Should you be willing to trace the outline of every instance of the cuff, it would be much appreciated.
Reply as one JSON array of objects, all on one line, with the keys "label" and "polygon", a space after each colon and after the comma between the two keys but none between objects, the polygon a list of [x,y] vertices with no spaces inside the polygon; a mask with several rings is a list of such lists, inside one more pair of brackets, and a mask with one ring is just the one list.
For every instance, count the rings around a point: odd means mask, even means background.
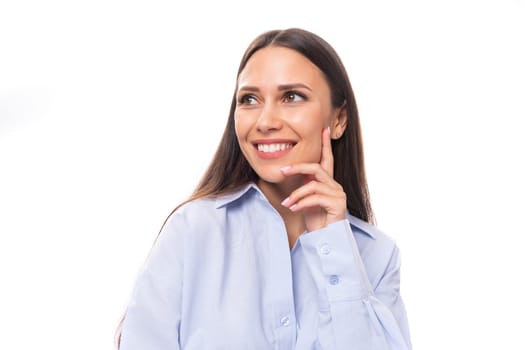
[{"label": "cuff", "polygon": [[347,220],[342,220],[331,224],[321,229],[302,234],[299,239],[306,259],[315,281],[320,291],[325,290],[328,298],[328,302],[345,301],[362,299],[371,294],[372,290],[350,225]]}]

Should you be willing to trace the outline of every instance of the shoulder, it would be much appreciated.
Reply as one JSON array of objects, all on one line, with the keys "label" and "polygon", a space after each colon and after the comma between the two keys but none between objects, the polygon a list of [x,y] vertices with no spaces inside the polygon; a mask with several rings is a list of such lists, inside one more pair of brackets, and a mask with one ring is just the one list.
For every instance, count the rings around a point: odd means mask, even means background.
[{"label": "shoulder", "polygon": [[253,199],[256,192],[248,190],[245,191],[226,194],[215,197],[205,197],[191,200],[181,205],[169,215],[163,227],[163,231],[176,231],[183,235],[190,235],[192,240],[198,240],[199,237],[208,239],[215,234],[219,234],[223,235],[228,227],[228,218],[232,216],[242,217],[236,209],[239,207],[249,210],[253,204]]},{"label": "shoulder", "polygon": [[190,231],[200,231],[205,229],[210,226],[216,225],[220,219],[222,210],[216,206],[216,199],[212,198],[201,198],[189,201],[181,205],[172,212],[168,217],[164,225],[163,230],[173,231],[174,230],[187,232]]},{"label": "shoulder", "polygon": [[205,214],[209,214],[217,212],[216,201],[218,200],[214,198],[201,198],[197,199],[191,200],[179,206],[172,214],[172,216],[177,217],[195,218],[201,215]]},{"label": "shoulder", "polygon": [[211,238],[215,237],[216,239],[224,221],[221,217],[221,210],[215,207],[215,201],[212,199],[197,199],[185,203],[176,208],[166,219],[155,241],[153,248],[153,252],[162,252],[162,256],[169,256],[177,259],[181,264],[184,259],[184,264],[188,263],[185,258],[197,256],[199,251],[203,249],[210,244]]}]

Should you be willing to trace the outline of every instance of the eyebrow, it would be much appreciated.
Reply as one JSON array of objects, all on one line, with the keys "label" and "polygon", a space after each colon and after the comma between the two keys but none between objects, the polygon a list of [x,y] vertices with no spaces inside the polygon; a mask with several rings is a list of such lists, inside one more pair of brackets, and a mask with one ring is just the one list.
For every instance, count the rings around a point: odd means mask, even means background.
[{"label": "eyebrow", "polygon": [[[312,91],[312,89],[306,85],[301,83],[294,83],[290,84],[287,84],[279,85],[278,88],[279,91],[287,90],[291,90],[299,88],[304,88],[308,90]],[[253,86],[243,86],[239,88],[239,91],[245,91],[258,92],[261,90],[257,87]]]}]

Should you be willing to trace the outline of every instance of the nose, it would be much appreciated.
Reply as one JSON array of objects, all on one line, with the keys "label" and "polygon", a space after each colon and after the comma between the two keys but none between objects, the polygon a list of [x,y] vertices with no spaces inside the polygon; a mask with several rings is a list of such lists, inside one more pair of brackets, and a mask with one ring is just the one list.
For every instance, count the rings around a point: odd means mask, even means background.
[{"label": "nose", "polygon": [[279,111],[277,107],[271,103],[266,103],[262,109],[257,120],[256,126],[258,131],[265,133],[278,130],[282,128],[282,120],[279,114]]}]

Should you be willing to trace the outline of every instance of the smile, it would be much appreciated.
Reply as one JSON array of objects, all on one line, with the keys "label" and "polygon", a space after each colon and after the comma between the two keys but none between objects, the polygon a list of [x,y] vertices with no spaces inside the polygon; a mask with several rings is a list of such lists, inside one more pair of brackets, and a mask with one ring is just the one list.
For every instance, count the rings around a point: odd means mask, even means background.
[{"label": "smile", "polygon": [[261,139],[257,140],[253,140],[252,143],[258,157],[262,159],[270,160],[280,158],[286,155],[293,149],[296,144],[295,140],[285,139]]},{"label": "smile", "polygon": [[258,144],[256,145],[259,152],[268,153],[272,153],[282,151],[289,149],[293,147],[293,144],[289,143],[274,143],[272,144]]}]

